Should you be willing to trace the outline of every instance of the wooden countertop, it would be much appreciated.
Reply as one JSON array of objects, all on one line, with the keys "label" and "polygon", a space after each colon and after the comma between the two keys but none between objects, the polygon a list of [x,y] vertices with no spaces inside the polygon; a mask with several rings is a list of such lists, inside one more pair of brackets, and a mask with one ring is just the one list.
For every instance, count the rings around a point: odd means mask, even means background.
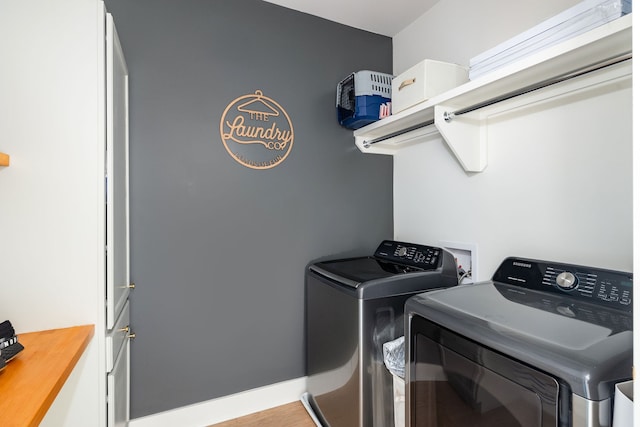
[{"label": "wooden countertop", "polygon": [[18,334],[18,341],[25,347],[0,373],[0,414],[2,414],[2,426],[13,426],[17,427],[38,426],[86,348],[94,333],[93,324],[73,327]]}]

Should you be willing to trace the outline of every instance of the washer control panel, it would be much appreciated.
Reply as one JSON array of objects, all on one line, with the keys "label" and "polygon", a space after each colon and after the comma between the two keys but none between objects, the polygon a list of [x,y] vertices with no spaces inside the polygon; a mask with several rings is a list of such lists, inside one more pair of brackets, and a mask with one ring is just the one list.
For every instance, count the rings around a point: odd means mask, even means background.
[{"label": "washer control panel", "polygon": [[395,241],[385,240],[378,247],[374,255],[376,258],[387,261],[406,265],[418,268],[423,270],[428,269],[435,269],[439,267],[442,252],[441,248],[427,246],[409,243]]},{"label": "washer control panel", "polygon": [[501,265],[494,275],[493,280],[500,282],[542,291],[574,296],[597,304],[604,305],[627,311],[632,311],[633,291],[633,277],[631,273],[582,266],[516,258],[507,258]]}]

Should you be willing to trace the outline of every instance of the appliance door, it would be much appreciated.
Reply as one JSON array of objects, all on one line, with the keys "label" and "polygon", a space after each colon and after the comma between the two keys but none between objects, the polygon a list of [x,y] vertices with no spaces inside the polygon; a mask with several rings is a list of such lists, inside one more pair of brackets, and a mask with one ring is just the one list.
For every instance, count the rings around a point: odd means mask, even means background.
[{"label": "appliance door", "polygon": [[407,425],[426,427],[470,426],[483,427],[534,427],[569,426],[570,394],[567,387],[552,377],[480,345],[419,316],[413,316],[410,320],[410,333],[406,411]]},{"label": "appliance door", "polygon": [[106,57],[107,130],[106,135],[106,219],[107,223],[106,238],[107,287],[106,304],[106,329],[112,329],[129,296],[130,285],[129,244],[129,146],[128,131],[129,127],[128,116],[128,73],[126,64],[111,13],[107,14]]},{"label": "appliance door", "polygon": [[375,280],[388,278],[400,274],[419,271],[417,268],[379,260],[373,257],[362,257],[320,262],[312,265],[308,268],[319,274],[339,283],[356,289],[362,283]]},{"label": "appliance door", "polygon": [[105,167],[106,207],[106,340],[107,408],[107,427],[127,426],[129,422],[129,341],[134,335],[129,332],[129,317],[128,304],[129,290],[134,285],[130,284],[129,217],[129,172],[128,71],[111,13],[106,14],[106,122],[106,162]]}]

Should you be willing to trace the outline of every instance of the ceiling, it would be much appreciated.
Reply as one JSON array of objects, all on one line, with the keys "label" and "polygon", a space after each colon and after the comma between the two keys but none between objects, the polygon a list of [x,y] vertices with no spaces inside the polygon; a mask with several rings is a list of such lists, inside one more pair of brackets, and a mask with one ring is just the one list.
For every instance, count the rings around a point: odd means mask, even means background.
[{"label": "ceiling", "polygon": [[350,26],[383,35],[392,37],[413,22],[440,0],[299,0],[263,0],[268,2]]}]

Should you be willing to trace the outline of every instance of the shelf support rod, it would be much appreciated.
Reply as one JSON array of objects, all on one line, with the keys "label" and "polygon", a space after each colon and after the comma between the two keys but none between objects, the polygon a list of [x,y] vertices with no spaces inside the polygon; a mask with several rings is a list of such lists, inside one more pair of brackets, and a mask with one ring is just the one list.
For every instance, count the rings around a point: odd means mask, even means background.
[{"label": "shelf support rod", "polygon": [[632,59],[632,53],[628,52],[569,72],[542,81],[488,100],[474,105],[451,112],[444,112],[444,121],[449,122],[457,116],[463,115],[477,110],[486,107],[550,86],[597,71],[616,64]]},{"label": "shelf support rod", "polygon": [[368,148],[372,145],[410,132],[421,128],[429,126],[434,124],[434,120],[432,119],[427,121],[426,121],[401,130],[387,135],[363,142],[363,147]]},{"label": "shelf support rod", "polygon": [[[452,112],[445,111],[443,114],[445,122],[449,122],[457,116],[463,115],[528,93],[584,75],[623,62],[632,58],[632,53],[628,52],[569,72],[564,74],[547,79],[520,89]],[[434,120],[429,120],[387,135],[363,142],[363,147],[368,148],[373,145],[378,143],[407,133],[423,127],[429,126],[434,124]]]}]

